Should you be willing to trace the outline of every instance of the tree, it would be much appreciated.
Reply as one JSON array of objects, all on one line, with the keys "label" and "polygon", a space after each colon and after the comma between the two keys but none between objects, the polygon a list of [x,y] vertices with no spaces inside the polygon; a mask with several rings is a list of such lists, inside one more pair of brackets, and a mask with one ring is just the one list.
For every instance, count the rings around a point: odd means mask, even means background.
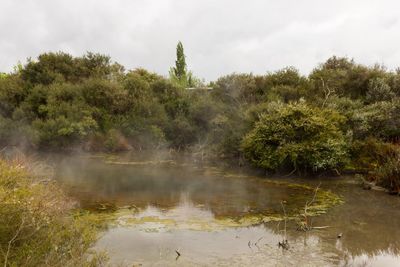
[{"label": "tree", "polygon": [[262,88],[257,85],[255,76],[251,74],[232,74],[219,78],[217,81],[212,92],[214,97],[225,103],[236,107],[247,104],[261,102],[263,94]]},{"label": "tree", "polygon": [[365,98],[368,90],[369,80],[377,78],[381,78],[386,75],[386,71],[383,66],[377,65],[370,67],[355,63],[354,61],[347,58],[341,58],[333,56],[317,68],[313,70],[309,77],[310,80],[313,84],[314,89],[311,93],[324,99],[325,99],[324,103],[331,97],[335,95],[341,97],[349,97],[353,99]]},{"label": "tree", "polygon": [[71,81],[75,81],[77,78],[76,68],[74,58],[69,54],[61,52],[55,53],[45,53],[38,56],[38,60],[36,61],[29,59],[23,70],[21,71],[22,79],[26,82],[33,85],[39,84],[48,85],[56,81],[60,82]]},{"label": "tree", "polygon": [[173,68],[174,73],[176,77],[180,80],[184,78],[186,78],[186,74],[187,68],[186,64],[184,51],[183,44],[179,41],[177,45],[176,52],[177,60],[176,58],[175,64],[175,68]]},{"label": "tree", "polygon": [[182,42],[179,41],[176,48],[176,55],[177,57],[175,63],[175,67],[170,68],[170,79],[174,82],[184,87],[192,87],[199,83],[198,79],[194,77],[191,71],[187,71],[186,59]]}]

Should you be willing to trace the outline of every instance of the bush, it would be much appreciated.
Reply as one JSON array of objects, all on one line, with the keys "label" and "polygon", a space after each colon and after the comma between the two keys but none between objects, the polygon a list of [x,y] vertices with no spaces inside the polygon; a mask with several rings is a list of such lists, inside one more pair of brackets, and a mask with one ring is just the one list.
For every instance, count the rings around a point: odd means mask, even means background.
[{"label": "bush", "polygon": [[106,136],[106,139],[104,143],[106,149],[113,152],[130,150],[132,148],[131,147],[126,139],[118,130],[112,129],[110,130],[109,130]]},{"label": "bush", "polygon": [[304,102],[289,104],[281,104],[268,113],[262,113],[259,120],[254,127],[245,137],[242,142],[242,148],[246,158],[256,166],[273,171],[286,169],[293,169],[299,171],[310,171],[315,172],[325,170],[330,170],[342,167],[347,158],[347,152],[345,138],[340,130],[340,126],[344,121],[344,117],[333,111],[326,109],[321,109],[310,106]]},{"label": "bush", "polygon": [[375,78],[377,79],[372,79],[369,81],[367,94],[366,95],[366,101],[369,103],[373,103],[381,101],[389,101],[395,97],[395,93],[391,90],[390,86],[387,84],[383,78]]},{"label": "bush", "polygon": [[376,184],[388,189],[390,193],[400,193],[400,151],[397,149],[397,153],[391,156],[386,158],[384,163],[380,165],[374,170],[370,173],[369,178],[371,180],[375,180]]},{"label": "bush", "polygon": [[96,122],[89,116],[82,116],[80,121],[71,119],[70,117],[60,116],[53,119],[43,120],[36,120],[32,123],[34,128],[38,133],[39,138],[38,145],[42,148],[56,148],[62,150],[69,148],[74,145],[78,145],[82,139],[88,136],[90,132],[97,128]]},{"label": "bush", "polygon": [[386,159],[390,158],[396,155],[397,151],[397,146],[391,143],[382,142],[378,139],[370,137],[362,141],[358,140],[354,141],[351,147],[350,152],[351,159],[352,163],[352,167],[358,170],[369,170],[374,169],[381,165],[385,163]]},{"label": "bush", "polygon": [[4,266],[89,266],[101,263],[101,258],[92,256],[92,262],[88,261],[87,251],[95,240],[97,231],[95,224],[90,222],[89,217],[77,215],[71,216],[72,207],[61,191],[54,183],[47,181],[46,184],[28,174],[27,170],[19,164],[10,164],[0,160],[0,248],[3,253],[1,255]]},{"label": "bush", "polygon": [[373,136],[381,139],[387,141],[396,141],[400,136],[400,99],[396,98],[391,101],[384,101],[365,106],[357,111],[354,116],[354,132],[355,136],[359,139],[363,139],[369,136]]}]

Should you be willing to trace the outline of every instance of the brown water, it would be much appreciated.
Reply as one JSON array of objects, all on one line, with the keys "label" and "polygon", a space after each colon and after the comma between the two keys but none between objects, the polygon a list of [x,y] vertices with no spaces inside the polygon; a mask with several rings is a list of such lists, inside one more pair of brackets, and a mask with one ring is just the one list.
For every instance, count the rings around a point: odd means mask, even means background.
[{"label": "brown water", "polygon": [[[134,264],[146,266],[336,266],[400,266],[400,199],[380,192],[365,191],[353,182],[353,178],[295,179],[272,178],[267,179],[236,170],[201,166],[180,161],[135,161],[131,158],[92,158],[78,156],[68,158],[64,157],[56,160],[56,176],[83,208],[110,216],[109,227],[96,244],[95,249],[107,251],[112,265],[130,266]],[[285,238],[284,221],[275,221],[284,217],[283,204],[288,217],[295,217],[303,211],[305,203],[313,198],[315,187],[320,183],[328,202],[337,199],[326,191],[331,191],[341,196],[346,203],[329,208],[328,213],[312,218],[313,226],[330,226],[323,229],[304,232],[296,230],[297,226],[293,220],[287,221],[286,238],[290,246],[288,251],[277,246]],[[317,205],[324,204],[317,196]],[[342,237],[336,238],[340,232]]]}]

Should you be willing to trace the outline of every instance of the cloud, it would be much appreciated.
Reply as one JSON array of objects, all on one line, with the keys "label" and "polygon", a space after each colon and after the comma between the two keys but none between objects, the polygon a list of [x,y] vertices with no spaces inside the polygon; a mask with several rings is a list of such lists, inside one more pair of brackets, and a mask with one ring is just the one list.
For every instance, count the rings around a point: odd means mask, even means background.
[{"label": "cloud", "polygon": [[400,2],[387,0],[375,1],[369,0],[337,1],[305,0],[301,1],[289,0],[257,0],[247,1],[227,0],[211,1],[185,0],[116,0],[112,1],[94,0],[81,1],[77,0],[64,1],[56,0],[3,0],[0,9],[0,71],[10,71],[18,60],[23,61],[28,57],[34,57],[46,51],[65,51],[77,56],[89,51],[108,54],[114,59],[128,68],[142,67],[166,75],[174,62],[176,42],[180,39],[184,44],[189,67],[197,76],[211,80],[232,72],[244,72],[263,73],[291,65],[306,73],[332,55],[353,57],[358,62],[366,64],[384,63],[390,68],[398,67],[400,60],[400,35]]}]

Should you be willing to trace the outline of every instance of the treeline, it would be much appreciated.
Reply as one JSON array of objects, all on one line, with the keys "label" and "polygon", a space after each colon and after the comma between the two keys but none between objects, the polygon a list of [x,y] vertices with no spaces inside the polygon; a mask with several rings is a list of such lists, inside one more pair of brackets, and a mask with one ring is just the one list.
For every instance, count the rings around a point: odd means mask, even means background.
[{"label": "treeline", "polygon": [[[140,69],[126,71],[122,66],[103,55],[90,53],[78,58],[62,52],[43,54],[11,73],[0,75],[0,144],[23,146],[39,149],[61,150],[82,149],[89,151],[116,151],[128,149],[150,149],[171,148],[179,150],[188,150],[214,156],[243,158],[255,165],[271,171],[282,171],[315,172],[353,168],[368,170],[377,166],[383,166],[389,161],[397,162],[397,144],[400,134],[400,71],[389,71],[380,65],[364,66],[346,58],[333,57],[318,66],[307,76],[303,76],[294,68],[290,67],[263,75],[243,74],[233,74],[222,77],[209,85],[213,90],[204,90],[196,79],[199,89],[187,90],[185,84],[177,79],[168,78]],[[391,187],[397,190],[399,185],[392,183]]]}]

